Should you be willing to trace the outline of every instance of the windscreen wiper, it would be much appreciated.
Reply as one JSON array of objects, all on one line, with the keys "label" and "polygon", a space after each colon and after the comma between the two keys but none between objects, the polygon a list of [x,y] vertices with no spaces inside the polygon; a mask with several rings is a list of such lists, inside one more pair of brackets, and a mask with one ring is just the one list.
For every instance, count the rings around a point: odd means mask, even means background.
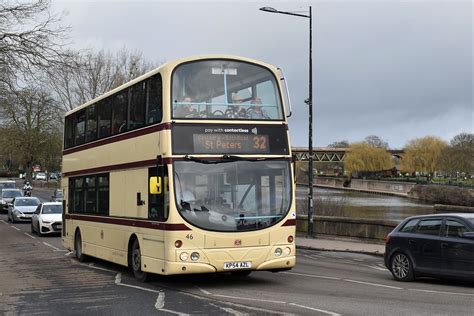
[{"label": "windscreen wiper", "polygon": [[184,155],[184,159],[204,164],[216,164],[230,162],[229,160],[225,161],[221,160],[209,160],[195,157],[190,155],[186,155],[185,157]]},{"label": "windscreen wiper", "polygon": [[245,157],[234,155],[224,155],[223,154],[222,159],[226,160],[237,161],[261,161],[276,160],[280,160],[285,157],[260,157],[256,158],[250,157]]}]

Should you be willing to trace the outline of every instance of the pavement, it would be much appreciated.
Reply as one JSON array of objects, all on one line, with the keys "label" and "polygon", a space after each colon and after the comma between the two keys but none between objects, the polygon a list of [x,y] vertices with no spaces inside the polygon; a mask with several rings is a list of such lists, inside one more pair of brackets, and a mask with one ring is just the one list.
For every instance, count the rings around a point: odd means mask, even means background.
[{"label": "pavement", "polygon": [[296,235],[296,247],[302,249],[308,249],[326,251],[333,251],[348,252],[361,253],[375,255],[379,256],[383,256],[385,251],[385,244],[380,244],[370,243],[362,241],[352,240],[328,239],[324,237],[320,237],[316,236],[312,238],[308,238],[305,236],[300,236]]}]

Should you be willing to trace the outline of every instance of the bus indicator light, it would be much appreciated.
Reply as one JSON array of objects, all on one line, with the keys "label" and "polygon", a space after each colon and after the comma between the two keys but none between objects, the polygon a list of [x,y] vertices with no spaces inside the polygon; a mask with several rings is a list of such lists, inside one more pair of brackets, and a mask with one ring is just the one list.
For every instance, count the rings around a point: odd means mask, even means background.
[{"label": "bus indicator light", "polygon": [[180,240],[176,240],[175,242],[175,246],[176,248],[180,248],[182,245],[182,241]]},{"label": "bus indicator light", "polygon": [[287,240],[289,244],[290,243],[293,243],[294,239],[292,235],[288,236]]}]

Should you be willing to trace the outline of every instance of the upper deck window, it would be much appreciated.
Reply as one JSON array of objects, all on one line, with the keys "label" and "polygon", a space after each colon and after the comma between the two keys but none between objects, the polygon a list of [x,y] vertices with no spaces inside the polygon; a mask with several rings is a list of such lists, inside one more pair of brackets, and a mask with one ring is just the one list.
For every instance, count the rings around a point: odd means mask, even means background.
[{"label": "upper deck window", "polygon": [[283,120],[283,115],[278,86],[273,73],[264,67],[248,63],[228,60],[206,60],[184,64],[177,67],[173,74],[172,89],[172,100],[173,118],[208,119],[260,120]]}]

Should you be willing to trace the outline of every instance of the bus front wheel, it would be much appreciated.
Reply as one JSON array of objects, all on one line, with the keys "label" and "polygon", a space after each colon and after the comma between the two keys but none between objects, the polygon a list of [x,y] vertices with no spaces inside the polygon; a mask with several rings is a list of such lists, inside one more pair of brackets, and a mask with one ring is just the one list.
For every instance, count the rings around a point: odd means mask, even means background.
[{"label": "bus front wheel", "polygon": [[86,261],[86,254],[85,256],[82,250],[82,241],[81,234],[79,230],[76,231],[74,242],[76,257],[80,263]]},{"label": "bus front wheel", "polygon": [[148,273],[142,271],[141,268],[141,253],[139,243],[137,239],[135,239],[132,247],[131,262],[132,269],[135,277],[138,281],[142,282],[146,282],[148,278]]}]

